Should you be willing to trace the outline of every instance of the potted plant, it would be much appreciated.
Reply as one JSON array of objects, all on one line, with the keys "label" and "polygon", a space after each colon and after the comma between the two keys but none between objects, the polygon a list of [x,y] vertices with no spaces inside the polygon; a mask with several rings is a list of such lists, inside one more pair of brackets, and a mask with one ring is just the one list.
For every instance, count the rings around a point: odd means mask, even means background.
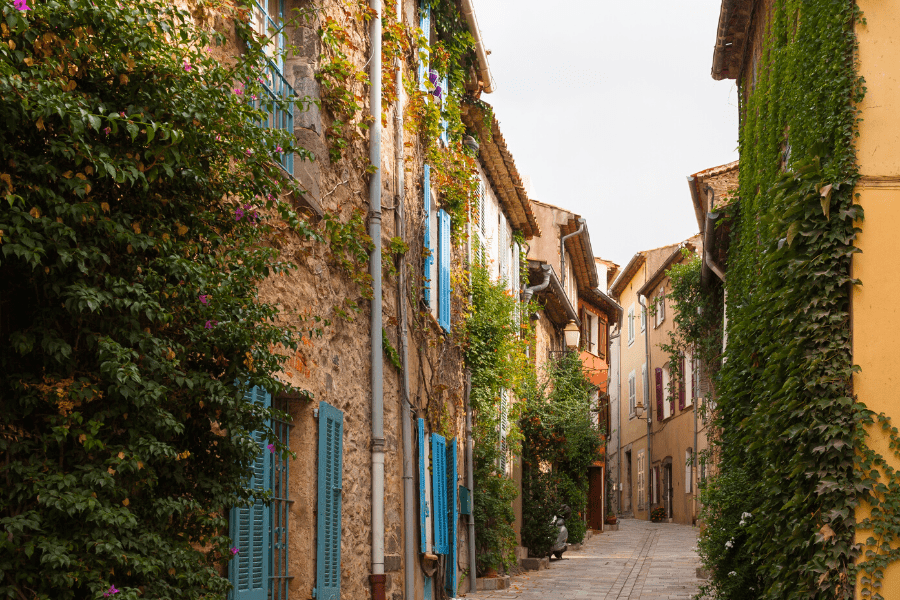
[{"label": "potted plant", "polygon": [[650,516],[652,522],[661,522],[667,519],[667,514],[665,509],[663,506],[659,506],[652,510]]},{"label": "potted plant", "polygon": [[617,521],[617,517],[614,512],[610,510],[610,511],[607,512],[605,519],[605,523],[608,525],[615,525]]}]

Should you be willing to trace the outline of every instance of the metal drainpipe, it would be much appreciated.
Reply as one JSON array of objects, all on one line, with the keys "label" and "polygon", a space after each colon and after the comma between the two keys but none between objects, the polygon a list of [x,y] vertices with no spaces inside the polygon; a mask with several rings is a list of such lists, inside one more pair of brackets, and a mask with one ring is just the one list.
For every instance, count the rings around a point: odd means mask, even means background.
[{"label": "metal drainpipe", "polygon": [[470,402],[471,382],[471,371],[467,368],[466,373],[465,404],[466,412],[466,460],[468,464],[467,479],[467,485],[470,491],[470,511],[468,524],[469,572],[470,592],[477,592],[477,576],[474,507],[474,444],[472,434],[472,414]]},{"label": "metal drainpipe", "polygon": [[370,24],[371,55],[370,60],[370,110],[373,118],[370,130],[370,163],[377,168],[370,178],[369,193],[369,234],[374,242],[370,260],[370,271],[373,281],[373,297],[371,303],[371,380],[372,402],[372,572],[370,578],[373,600],[385,600],[384,548],[384,471],[385,445],[383,425],[384,416],[383,395],[382,316],[381,230],[382,144],[381,116],[382,108],[381,51],[382,37],[381,0],[370,0],[370,6],[375,13]]},{"label": "metal drainpipe", "polygon": [[[617,488],[617,507],[621,512],[622,502],[622,497],[621,482],[622,478],[621,461],[621,445],[622,441],[621,434],[621,376],[621,346],[619,346],[618,354],[616,383],[617,387],[618,417],[617,430],[618,430],[617,441],[617,477],[618,481]],[[617,326],[617,330],[616,334],[609,337],[611,347],[613,338],[620,341],[621,331],[621,326]],[[611,348],[610,349],[610,358],[611,356]]]},{"label": "metal drainpipe", "polygon": [[640,295],[639,302],[647,316],[647,321],[644,330],[646,360],[647,366],[646,393],[647,404],[646,408],[647,412],[647,436],[648,458],[646,468],[646,484],[648,519],[649,521],[650,507],[650,502],[652,450],[652,403],[650,397],[651,364],[650,357],[649,332],[649,313],[647,309],[647,300],[645,296]]},{"label": "metal drainpipe", "polygon": [[[405,259],[401,256],[398,267],[398,301],[400,317],[400,352],[402,375],[400,404],[403,452],[402,459],[403,472],[404,526],[404,597],[408,600],[413,600],[415,596],[415,576],[416,554],[414,533],[416,525],[415,502],[413,475],[413,449],[408,360],[408,324],[407,320]],[[403,119],[403,89],[401,61],[398,57],[395,61],[396,73],[396,85],[398,97],[395,109],[395,171],[397,195],[395,204],[397,208],[395,215],[397,232],[401,240],[405,241],[405,195]],[[403,13],[402,0],[397,0],[397,13],[399,22],[403,23]]]},{"label": "metal drainpipe", "polygon": [[[695,524],[699,517],[699,491],[697,487],[698,473],[697,469],[698,457],[698,404],[699,398],[696,392],[697,390],[692,385],[692,392],[694,395],[693,401],[694,425],[694,440],[692,462],[693,467],[692,480],[694,512],[693,516],[696,520],[692,519]],[[692,379],[695,379],[699,384],[699,378],[694,375],[692,367]],[[692,363],[695,362],[692,355]]]},{"label": "metal drainpipe", "polygon": [[564,236],[560,240],[560,247],[561,271],[560,276],[563,290],[565,291],[566,285],[565,251],[565,241],[570,238],[582,233],[584,229],[586,221],[582,217],[577,221],[580,224],[579,229],[574,232]]},{"label": "metal drainpipe", "polygon": [[544,273],[544,278],[541,284],[534,286],[525,288],[522,292],[522,303],[527,304],[530,300],[535,292],[541,291],[548,287],[550,281],[551,267],[545,264],[540,266]]}]

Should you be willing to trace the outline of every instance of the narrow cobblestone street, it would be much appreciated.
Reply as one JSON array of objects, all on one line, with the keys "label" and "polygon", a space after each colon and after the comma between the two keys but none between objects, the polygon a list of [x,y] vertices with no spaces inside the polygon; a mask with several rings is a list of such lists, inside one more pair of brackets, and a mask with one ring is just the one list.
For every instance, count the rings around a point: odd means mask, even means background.
[{"label": "narrow cobblestone street", "polygon": [[700,564],[696,551],[697,529],[689,526],[673,524],[658,524],[632,519],[620,520],[620,530],[596,535],[579,551],[566,552],[562,561],[552,560],[549,570],[531,571],[512,578],[510,588],[505,590],[468,593],[464,597],[472,599],[570,600],[687,600],[697,593],[700,584],[695,574]]}]

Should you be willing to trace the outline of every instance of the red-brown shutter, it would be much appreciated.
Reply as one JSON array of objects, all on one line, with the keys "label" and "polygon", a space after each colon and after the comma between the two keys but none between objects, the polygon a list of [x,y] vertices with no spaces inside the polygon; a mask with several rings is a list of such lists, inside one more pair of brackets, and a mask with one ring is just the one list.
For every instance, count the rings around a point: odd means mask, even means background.
[{"label": "red-brown shutter", "polygon": [[664,404],[663,375],[662,368],[655,368],[656,386],[656,393],[657,415],[657,420],[662,421],[664,417],[663,416]]},{"label": "red-brown shutter", "polygon": [[682,353],[680,357],[679,396],[679,410],[685,410],[686,392],[686,387],[685,382],[686,372],[685,368],[686,364],[685,357]]}]

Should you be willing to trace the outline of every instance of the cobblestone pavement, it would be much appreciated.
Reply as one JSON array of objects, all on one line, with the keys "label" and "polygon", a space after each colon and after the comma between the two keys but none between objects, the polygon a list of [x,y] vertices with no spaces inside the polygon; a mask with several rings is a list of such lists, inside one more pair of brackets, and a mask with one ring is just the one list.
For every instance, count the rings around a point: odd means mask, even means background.
[{"label": "cobblestone pavement", "polygon": [[699,582],[696,577],[696,571],[700,564],[696,551],[698,530],[690,526],[671,524],[658,524],[632,519],[620,520],[620,530],[606,532],[593,536],[580,551],[565,552],[563,560],[552,560],[549,569],[529,572],[511,578],[510,589],[465,594],[468,600],[497,599],[541,600],[689,600],[698,590]]}]

